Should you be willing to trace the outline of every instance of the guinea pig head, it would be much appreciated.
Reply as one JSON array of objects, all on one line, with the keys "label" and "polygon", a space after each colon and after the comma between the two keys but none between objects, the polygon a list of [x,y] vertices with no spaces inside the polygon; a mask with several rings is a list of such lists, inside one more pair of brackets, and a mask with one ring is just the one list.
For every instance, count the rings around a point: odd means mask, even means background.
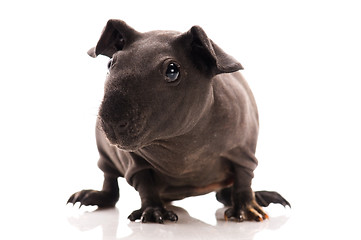
[{"label": "guinea pig head", "polygon": [[118,20],[109,20],[96,46],[88,51],[89,55],[93,57],[104,55],[109,57],[108,72],[104,89],[104,97],[98,115],[100,119],[101,127],[110,143],[123,150],[134,151],[155,141],[169,139],[186,133],[192,130],[205,115],[209,114],[213,101],[213,93],[212,84],[213,78],[216,74],[233,72],[243,68],[240,64],[211,41],[200,27],[194,26],[188,32],[182,33],[171,31],[156,31],[141,33],[128,26],[125,22]]}]

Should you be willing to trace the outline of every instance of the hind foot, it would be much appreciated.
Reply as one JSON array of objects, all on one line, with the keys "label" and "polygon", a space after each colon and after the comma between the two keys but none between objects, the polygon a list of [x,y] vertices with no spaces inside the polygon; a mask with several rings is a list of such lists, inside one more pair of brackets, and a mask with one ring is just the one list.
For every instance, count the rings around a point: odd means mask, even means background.
[{"label": "hind foot", "polygon": [[291,207],[291,204],[284,198],[278,193],[273,191],[256,191],[255,194],[255,198],[257,202],[260,206],[266,207],[271,203],[280,204],[284,206],[284,207],[288,206]]},{"label": "hind foot", "polygon": [[[291,204],[282,196],[278,193],[274,191],[257,191],[253,193],[255,193],[255,197],[256,201],[260,206],[265,207],[270,206],[268,205],[272,203],[276,204],[280,204],[284,206],[284,207],[288,206],[291,207]],[[216,197],[218,201],[222,203],[226,206],[230,206],[232,205],[232,201],[231,197],[232,193],[232,189],[230,188],[224,188],[216,193]]]}]

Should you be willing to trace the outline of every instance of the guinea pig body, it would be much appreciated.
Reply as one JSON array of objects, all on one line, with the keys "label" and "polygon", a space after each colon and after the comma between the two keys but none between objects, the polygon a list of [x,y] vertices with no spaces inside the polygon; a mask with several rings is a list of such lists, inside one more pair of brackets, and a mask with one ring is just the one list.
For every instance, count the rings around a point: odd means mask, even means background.
[{"label": "guinea pig body", "polygon": [[68,202],[79,202],[83,205],[97,205],[101,207],[114,206],[119,198],[117,179],[122,176],[138,191],[142,202],[141,208],[131,213],[129,219],[133,221],[139,219],[145,222],[162,222],[166,220],[177,221],[177,215],[163,206],[165,202],[216,191],[218,200],[231,207],[225,212],[226,219],[262,221],[268,217],[261,207],[273,203],[279,203],[285,206],[290,204],[276,192],[253,192],[251,186],[254,170],[258,163],[255,155],[258,132],[258,114],[256,104],[251,91],[239,70],[243,69],[240,63],[225,52],[208,38],[202,28],[195,26],[185,33],[170,31],[155,31],[144,33],[139,33],[120,20],[109,20],[96,46],[88,52],[93,58],[100,54],[110,57],[109,70],[104,89],[104,98],[100,107],[96,131],[97,144],[100,156],[99,165],[105,176],[102,191],[84,190],[72,195]]}]

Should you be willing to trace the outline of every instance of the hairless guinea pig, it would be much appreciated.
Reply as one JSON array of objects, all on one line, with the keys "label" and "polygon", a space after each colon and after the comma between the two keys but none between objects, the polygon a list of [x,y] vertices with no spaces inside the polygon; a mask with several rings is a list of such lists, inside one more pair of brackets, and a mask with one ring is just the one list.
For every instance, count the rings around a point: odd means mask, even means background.
[{"label": "hairless guinea pig", "polygon": [[100,207],[114,207],[119,198],[118,177],[124,177],[139,193],[141,200],[141,208],[132,212],[128,218],[132,221],[139,219],[143,222],[156,222],[161,223],[165,220],[177,221],[178,217],[175,213],[166,209],[164,203],[216,191],[217,200],[230,207],[224,214],[226,219],[262,221],[268,217],[261,206],[267,206],[271,203],[279,203],[285,206],[290,205],[278,192],[263,191],[253,192],[251,185],[257,163],[255,154],[258,132],[258,114],[256,104],[250,89],[239,71],[243,68],[240,63],[227,54],[208,37],[201,27],[195,26],[185,33],[173,31],[154,31],[143,33],[138,32],[120,20],[109,20],[96,46],[87,53],[93,57],[104,55],[110,58],[108,66],[109,70],[105,84],[104,97],[99,110],[96,132],[97,144],[100,156],[98,165],[104,173],[103,190],[83,190],[72,195],[67,201],[74,204],[79,201],[81,205],[96,205]]}]

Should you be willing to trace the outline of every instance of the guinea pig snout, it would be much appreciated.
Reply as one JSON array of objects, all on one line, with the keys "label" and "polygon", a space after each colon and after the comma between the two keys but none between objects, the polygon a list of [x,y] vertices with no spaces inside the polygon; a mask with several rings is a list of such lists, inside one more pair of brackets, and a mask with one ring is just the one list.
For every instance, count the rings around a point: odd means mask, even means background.
[{"label": "guinea pig snout", "polygon": [[123,97],[116,94],[113,94],[109,96],[105,96],[99,111],[99,116],[101,120],[103,129],[106,133],[110,135],[115,135],[113,136],[115,139],[117,135],[126,132],[130,125],[130,121],[134,118],[134,107],[129,100]]},{"label": "guinea pig snout", "polygon": [[118,142],[122,137],[123,134],[126,133],[127,126],[129,125],[128,122],[121,123],[117,125],[118,124],[110,124],[106,122],[103,120],[101,120],[101,127],[106,135],[107,139],[113,144],[118,144]]}]

